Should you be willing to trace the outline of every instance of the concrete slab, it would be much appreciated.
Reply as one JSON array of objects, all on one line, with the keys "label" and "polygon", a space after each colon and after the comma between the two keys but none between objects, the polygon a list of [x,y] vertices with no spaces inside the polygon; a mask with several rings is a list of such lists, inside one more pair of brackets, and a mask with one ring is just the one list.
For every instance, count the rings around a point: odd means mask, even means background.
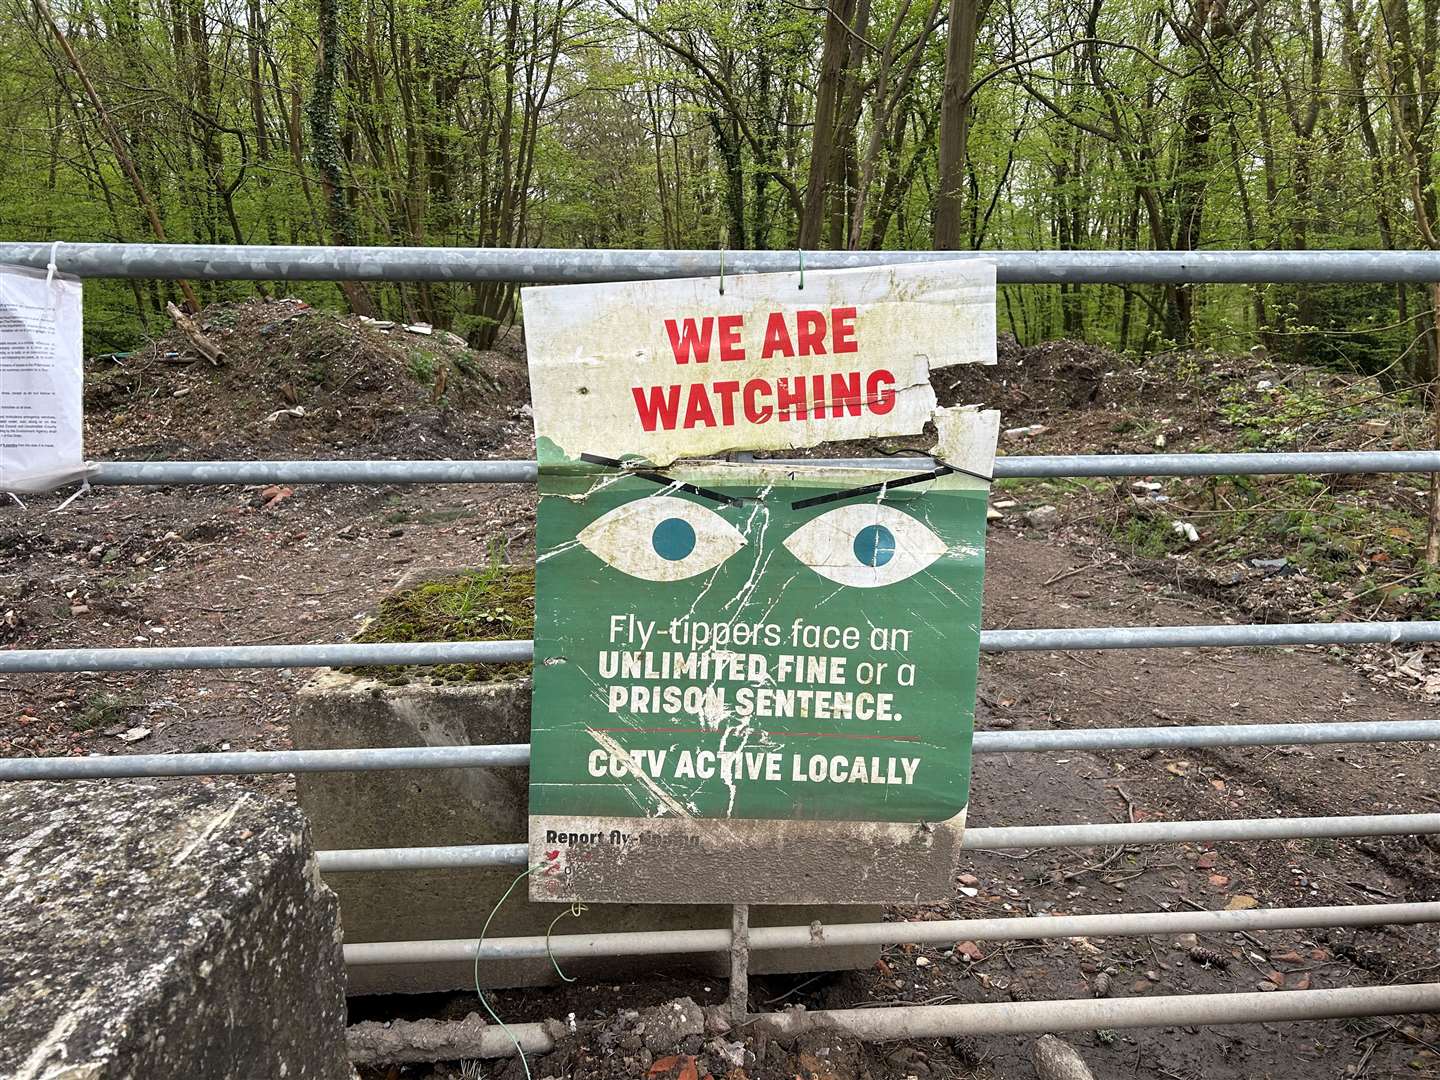
[{"label": "concrete slab", "polygon": [[[522,844],[527,841],[528,770],[515,768],[298,774],[297,793],[320,849],[467,844]],[[326,671],[298,693],[290,732],[296,749],[516,743],[529,741],[530,683],[389,686],[370,678]],[[476,938],[493,906],[516,877],[516,868],[397,872],[335,873],[326,878],[339,897],[347,942]],[[730,908],[719,905],[656,905],[642,904],[590,904],[579,918],[563,917],[554,932],[608,932],[729,927]],[[472,964],[357,966],[349,972],[351,994],[453,990],[475,985]],[[834,970],[872,965],[879,952],[873,946],[757,952],[750,961],[753,973]],[[723,975],[729,957],[717,955],[566,961],[565,974],[584,979],[614,979],[656,970],[696,969]],[[752,926],[876,921],[883,910],[874,906],[751,907]],[[523,884],[516,888],[491,924],[490,936],[543,935],[565,905],[530,902]],[[481,985],[492,988],[559,982],[549,959],[486,963],[480,970]]]},{"label": "concrete slab", "polygon": [[319,879],[302,817],[294,806],[231,783],[107,781],[0,784],[0,1075],[15,1080],[170,1080],[233,1076],[320,1080],[348,1080],[354,1073],[346,1062],[344,976],[335,897]]}]

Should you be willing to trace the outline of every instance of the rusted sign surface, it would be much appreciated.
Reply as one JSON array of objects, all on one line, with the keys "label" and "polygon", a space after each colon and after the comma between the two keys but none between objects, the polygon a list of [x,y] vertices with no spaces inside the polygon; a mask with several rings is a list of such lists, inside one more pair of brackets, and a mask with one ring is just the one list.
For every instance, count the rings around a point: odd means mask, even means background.
[{"label": "rusted sign surface", "polygon": [[[792,903],[908,900],[948,894],[967,807],[987,489],[999,416],[974,409],[935,411],[932,395],[913,417],[912,430],[934,419],[946,468],[913,475],[831,467],[687,460],[713,447],[711,428],[673,435],[654,456],[679,463],[621,466],[643,443],[574,442],[583,426],[535,407],[542,458],[537,536],[537,617],[530,804],[531,896],[551,900]],[[526,293],[527,334],[551,343],[532,353],[532,377],[540,380],[557,337],[534,324],[533,291]],[[828,438],[853,438],[870,430],[865,414],[817,418]],[[949,356],[983,356],[984,344],[966,338],[948,343]],[[728,376],[724,360],[702,365],[707,389]],[[891,365],[910,346],[877,342],[875,354]],[[790,275],[775,275],[774,290],[794,288]],[[785,429],[807,439],[815,433],[802,424]],[[928,394],[927,356],[917,377]],[[859,365],[862,386],[874,369]]]}]

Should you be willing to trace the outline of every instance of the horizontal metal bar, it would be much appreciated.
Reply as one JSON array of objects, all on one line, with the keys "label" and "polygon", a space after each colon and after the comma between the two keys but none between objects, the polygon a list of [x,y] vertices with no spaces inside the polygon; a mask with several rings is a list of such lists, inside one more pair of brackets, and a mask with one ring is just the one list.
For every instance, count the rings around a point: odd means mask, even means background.
[{"label": "horizontal metal bar", "polygon": [[60,780],[101,778],[308,773],[419,769],[519,767],[529,765],[529,744],[492,744],[488,745],[234,752],[38,758],[0,758],[0,780]]},{"label": "horizontal metal bar", "polygon": [[[299,280],[589,282],[713,276],[721,272],[719,250],[638,250],[193,245],[66,243],[54,255],[59,270],[84,277],[189,278],[208,280]],[[995,262],[1001,283],[1107,283],[1428,282],[1440,279],[1440,253],[1426,251],[1331,250],[1327,251],[1129,251],[805,251],[803,265],[813,270],[914,262],[984,260]],[[798,261],[795,251],[727,251],[723,253],[725,273],[794,272]],[[52,251],[51,243],[2,243],[0,261],[44,269]]]},{"label": "horizontal metal bar", "polygon": [[118,486],[131,485],[157,486],[225,484],[438,484],[535,483],[538,469],[534,460],[421,460],[144,461],[105,461],[96,463],[88,479],[92,485]]},{"label": "horizontal metal bar", "polygon": [[[531,640],[482,642],[420,642],[396,644],[321,644],[81,649],[0,650],[0,673],[412,665],[528,662],[534,657]],[[1440,621],[1389,622],[1110,627],[982,630],[979,647],[986,652],[1021,651],[1275,646],[1419,642],[1440,640]]]},{"label": "horizontal metal bar", "polygon": [[462,869],[497,866],[525,867],[528,859],[528,847],[524,844],[480,844],[415,847],[362,848],[321,850],[316,852],[318,866],[322,872],[352,872],[397,871],[428,869]]},{"label": "horizontal metal bar", "polygon": [[481,845],[364,849],[337,849],[317,852],[318,865],[322,872],[348,872],[526,866],[529,847],[525,844],[491,844]]},{"label": "horizontal metal bar", "polygon": [[811,1031],[841,1031],[862,1041],[880,1042],[910,1039],[1080,1031],[1123,1028],[1216,1025],[1329,1019],[1343,1017],[1430,1012],[1440,1008],[1440,984],[1414,984],[1267,993],[1172,995],[1158,997],[1011,1002],[837,1010],[796,1010],[765,1015],[762,1020],[787,1038]]},{"label": "horizontal metal bar", "polygon": [[358,643],[255,646],[206,646],[112,649],[0,650],[0,674],[23,672],[55,672],[367,666],[529,662],[533,656],[533,643],[528,640],[476,642],[426,642],[395,644],[364,644]]},{"label": "horizontal metal bar", "polygon": [[1230,747],[1346,743],[1384,743],[1440,739],[1440,720],[1319,723],[1210,725],[1154,727],[994,731],[975,732],[971,750],[977,754],[1012,752],[1083,751],[1156,748]]},{"label": "horizontal metal bar", "polygon": [[1115,844],[1158,844],[1189,841],[1211,842],[1394,835],[1414,835],[1440,833],[1440,813],[1188,821],[1169,821],[973,828],[964,832],[961,847],[970,850],[1042,847],[1070,847]]},{"label": "horizontal metal bar", "polygon": [[[288,484],[535,483],[538,468],[532,459],[452,461],[416,460],[172,461],[105,461],[96,463],[89,481],[95,485]],[[1440,451],[1382,451],[1364,452],[1138,454],[996,457],[993,475],[999,478],[1249,475],[1440,472]],[[923,469],[933,465],[932,458],[918,455],[879,458],[823,459],[828,465],[893,471]],[[780,464],[815,465],[822,459],[772,459]]]},{"label": "horizontal metal bar", "polygon": [[[1440,833],[1440,813],[1289,818],[1146,822],[966,828],[960,846],[966,850],[1144,844],[1161,844],[1188,841],[1208,842],[1424,834]],[[317,852],[320,869],[325,872],[382,871],[425,869],[446,869],[499,865],[525,866],[528,850],[522,845],[459,845],[453,846],[350,849]]]},{"label": "horizontal metal bar", "polygon": [[1153,454],[997,456],[993,476],[1010,478],[1247,475],[1390,473],[1429,473],[1440,471],[1440,451],[1415,451]]},{"label": "horizontal metal bar", "polygon": [[[1440,902],[1208,911],[1143,912],[905,922],[879,922],[750,927],[750,947],[755,950],[801,949],[868,945],[927,944],[1071,937],[1145,936],[1430,923],[1440,922]],[[344,961],[351,966],[468,961],[495,961],[554,957],[569,958],[691,954],[728,950],[731,935],[728,928],[608,933],[585,933],[488,938],[478,948],[476,939],[392,941],[345,944]]]},{"label": "horizontal metal bar", "polygon": [[[363,749],[277,751],[38,758],[0,758],[0,780],[52,780],[149,776],[225,775],[486,767],[515,767],[529,765],[529,744],[497,744],[478,746],[394,747]],[[1056,751],[1392,742],[1440,739],[1440,720],[1229,725],[975,732],[971,750],[977,754]]]},{"label": "horizontal metal bar", "polygon": [[1440,621],[1407,622],[1321,623],[1114,627],[986,630],[981,633],[982,651],[1091,650],[1152,648],[1265,647],[1312,644],[1316,645],[1414,642],[1440,640]]},{"label": "horizontal metal bar", "polygon": [[[794,1010],[751,1017],[749,1022],[765,1025],[783,1038],[811,1032],[842,1033],[862,1041],[881,1042],[911,1039],[1030,1034],[1145,1027],[1164,1027],[1296,1021],[1432,1012],[1440,1008],[1440,984],[1404,984],[1398,985],[1259,993],[1168,995],[1152,997],[1005,1002],[834,1010]],[[525,1053],[544,1054],[555,1048],[550,1030],[564,1027],[557,1023],[519,1023],[468,1030],[458,1036],[458,1022],[453,1021],[428,1035],[450,1055],[463,1040],[466,1057],[509,1057],[522,1048]],[[417,1061],[428,1056],[420,1046],[406,1047],[405,1061]],[[457,1037],[450,1037],[443,1028],[456,1028]],[[388,1060],[367,1055],[353,1060]]]}]

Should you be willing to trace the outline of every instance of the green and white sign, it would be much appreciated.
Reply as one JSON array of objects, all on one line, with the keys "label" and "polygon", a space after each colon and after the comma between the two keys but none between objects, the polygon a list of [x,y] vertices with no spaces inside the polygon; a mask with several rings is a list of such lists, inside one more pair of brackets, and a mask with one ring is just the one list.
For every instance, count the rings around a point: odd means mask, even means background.
[{"label": "green and white sign", "polygon": [[[935,417],[949,470],[898,470],[882,485],[874,471],[830,466],[681,461],[660,471],[621,440],[614,453],[571,455],[573,432],[547,432],[537,407],[541,459],[530,805],[531,896],[551,900],[790,903],[908,900],[948,894],[968,799],[987,492],[991,467],[998,416],[973,410],[941,410]],[[532,372],[550,362],[532,346]],[[536,291],[525,291],[528,333]],[[795,287],[788,275],[774,275],[776,290]],[[791,377],[779,364],[767,377]]]}]

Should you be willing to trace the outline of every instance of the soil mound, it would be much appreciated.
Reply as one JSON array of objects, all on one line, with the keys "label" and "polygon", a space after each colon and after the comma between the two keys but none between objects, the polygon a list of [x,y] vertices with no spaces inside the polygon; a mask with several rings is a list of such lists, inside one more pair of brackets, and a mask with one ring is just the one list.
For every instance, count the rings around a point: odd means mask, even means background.
[{"label": "soil mound", "polygon": [[92,457],[332,456],[343,455],[429,458],[483,455],[530,422],[522,413],[529,392],[523,355],[517,345],[490,352],[471,351],[458,336],[420,324],[410,326],[321,311],[295,299],[218,304],[207,308],[194,319],[201,333],[224,353],[223,364],[213,365],[178,328],[133,353],[99,358],[91,363],[86,385],[87,449]]}]

